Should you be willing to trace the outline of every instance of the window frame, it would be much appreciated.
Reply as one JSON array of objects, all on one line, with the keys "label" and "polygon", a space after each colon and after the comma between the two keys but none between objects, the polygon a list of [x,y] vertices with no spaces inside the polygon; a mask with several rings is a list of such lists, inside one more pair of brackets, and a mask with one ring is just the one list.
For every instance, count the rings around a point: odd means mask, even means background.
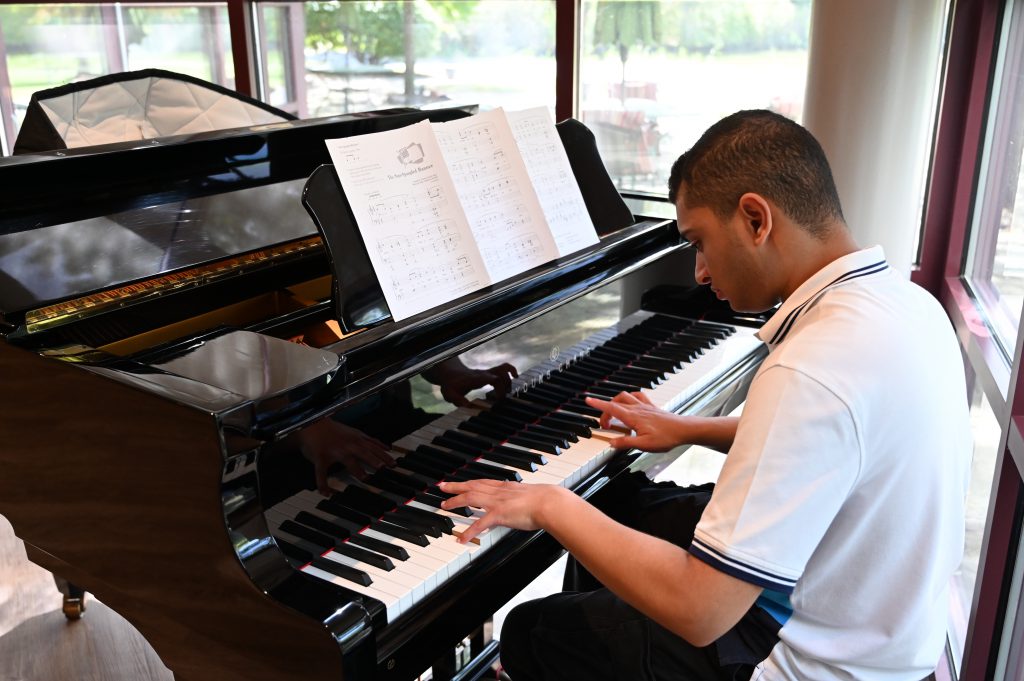
[{"label": "window frame", "polygon": [[1024,486],[1024,378],[1020,372],[1024,331],[1019,327],[1015,346],[1009,354],[996,339],[979,298],[965,274],[969,255],[969,240],[982,197],[978,196],[983,170],[985,144],[998,58],[1005,3],[1000,0],[958,0],[954,5],[933,162],[929,182],[920,263],[911,278],[934,294],[943,304],[953,324],[971,374],[980,384],[1002,428],[969,622],[960,678],[994,678],[1001,656],[1012,659],[1020,650],[1007,650],[1003,640],[1014,624],[1010,619],[1018,605],[1009,602],[1014,565],[1020,544]]}]

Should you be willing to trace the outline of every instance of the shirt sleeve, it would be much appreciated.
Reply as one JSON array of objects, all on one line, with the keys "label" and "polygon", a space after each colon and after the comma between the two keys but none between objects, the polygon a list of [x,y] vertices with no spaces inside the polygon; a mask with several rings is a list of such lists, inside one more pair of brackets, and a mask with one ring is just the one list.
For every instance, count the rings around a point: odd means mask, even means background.
[{"label": "shirt sleeve", "polygon": [[805,566],[852,489],[861,469],[862,453],[855,421],[847,405],[818,381],[786,366],[771,366],[757,376],[751,386],[735,438],[710,501],[696,529],[689,553],[721,571],[769,590],[791,593]]}]

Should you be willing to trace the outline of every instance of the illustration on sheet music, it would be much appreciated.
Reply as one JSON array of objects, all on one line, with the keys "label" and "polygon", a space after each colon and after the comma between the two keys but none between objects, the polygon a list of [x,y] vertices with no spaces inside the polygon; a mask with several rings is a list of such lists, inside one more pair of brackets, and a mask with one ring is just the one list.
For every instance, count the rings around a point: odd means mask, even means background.
[{"label": "illustration on sheet music", "polygon": [[560,139],[545,107],[508,114],[499,109],[444,123],[422,122],[399,129],[327,141],[329,151],[394,320],[398,321],[599,242]]},{"label": "illustration on sheet music", "polygon": [[422,145],[418,143],[410,143],[409,145],[400,149],[397,157],[399,162],[403,165],[414,165],[423,162],[424,156]]}]

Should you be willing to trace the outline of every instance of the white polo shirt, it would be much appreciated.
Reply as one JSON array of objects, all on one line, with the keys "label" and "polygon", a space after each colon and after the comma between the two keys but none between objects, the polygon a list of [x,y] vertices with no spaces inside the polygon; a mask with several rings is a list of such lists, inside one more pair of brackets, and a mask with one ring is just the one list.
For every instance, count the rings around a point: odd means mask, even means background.
[{"label": "white polo shirt", "polygon": [[775,598],[789,594],[792,612],[779,631],[780,641],[752,677],[758,681],[851,679],[879,681],[918,681],[934,670],[944,644],[948,609],[947,583],[961,560],[964,538],[964,506],[972,446],[962,358],[951,324],[935,299],[888,266],[880,247],[848,254],[824,268],[799,287],[757,334],[771,349],[751,384],[736,435],[711,500],[699,524],[690,552],[718,569],[767,589]]}]

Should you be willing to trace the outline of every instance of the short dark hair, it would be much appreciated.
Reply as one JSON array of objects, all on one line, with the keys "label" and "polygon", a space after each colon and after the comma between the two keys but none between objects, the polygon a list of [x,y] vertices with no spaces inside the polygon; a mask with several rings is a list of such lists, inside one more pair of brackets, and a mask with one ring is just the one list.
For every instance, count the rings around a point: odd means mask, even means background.
[{"label": "short dark hair", "polygon": [[687,208],[706,207],[723,220],[732,216],[737,208],[739,199],[745,192],[755,192],[778,205],[788,216],[813,234],[820,234],[831,220],[845,221],[832,174],[824,152],[817,140],[804,128],[788,118],[767,110],[746,110],[732,114],[710,127],[693,146],[679,157],[672,167],[669,182],[669,200],[676,203],[685,182],[685,200]]}]

